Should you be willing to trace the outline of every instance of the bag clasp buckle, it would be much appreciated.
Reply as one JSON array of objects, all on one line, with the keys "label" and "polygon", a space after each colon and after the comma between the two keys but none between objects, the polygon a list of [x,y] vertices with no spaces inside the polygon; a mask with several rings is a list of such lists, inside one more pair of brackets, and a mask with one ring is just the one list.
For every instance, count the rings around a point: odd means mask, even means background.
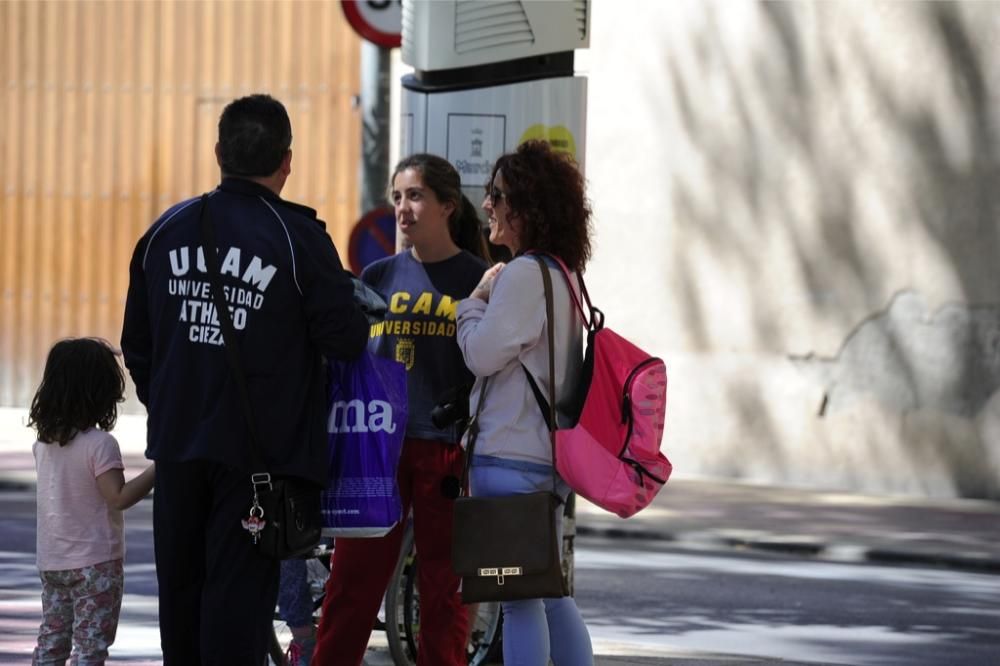
[{"label": "bag clasp buckle", "polygon": [[517,576],[522,575],[522,567],[492,567],[490,568],[480,568],[477,574],[481,577],[497,577],[497,586],[503,586],[505,583],[505,576]]}]

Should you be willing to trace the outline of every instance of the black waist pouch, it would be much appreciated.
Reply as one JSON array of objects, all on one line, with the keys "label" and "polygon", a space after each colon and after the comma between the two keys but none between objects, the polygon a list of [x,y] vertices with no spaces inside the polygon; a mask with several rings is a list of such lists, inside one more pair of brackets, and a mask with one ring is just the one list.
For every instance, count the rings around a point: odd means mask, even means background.
[{"label": "black waist pouch", "polygon": [[273,559],[292,559],[310,555],[321,539],[322,520],[321,509],[321,489],[311,482],[297,478],[271,478],[270,489],[266,486],[258,488],[258,500],[263,512],[264,526],[259,535],[258,546],[262,554]]}]

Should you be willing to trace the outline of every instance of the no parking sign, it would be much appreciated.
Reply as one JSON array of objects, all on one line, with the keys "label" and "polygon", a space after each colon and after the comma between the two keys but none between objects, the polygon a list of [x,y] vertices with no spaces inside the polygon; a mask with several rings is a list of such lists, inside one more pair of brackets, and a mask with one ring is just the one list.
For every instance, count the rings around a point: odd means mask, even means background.
[{"label": "no parking sign", "polygon": [[369,264],[377,260],[395,254],[395,237],[396,223],[393,209],[388,207],[380,207],[365,214],[352,230],[348,245],[348,259],[351,270],[357,275]]}]

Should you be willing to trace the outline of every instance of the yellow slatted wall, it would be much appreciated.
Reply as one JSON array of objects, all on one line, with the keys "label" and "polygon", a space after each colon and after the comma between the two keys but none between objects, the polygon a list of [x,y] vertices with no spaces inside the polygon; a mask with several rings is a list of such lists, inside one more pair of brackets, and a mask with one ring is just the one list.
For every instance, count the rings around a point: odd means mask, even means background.
[{"label": "yellow slatted wall", "polygon": [[213,187],[219,179],[213,153],[219,112],[230,99],[254,92],[270,92],[287,106],[294,129],[292,175],[282,196],[318,208],[346,262],[346,241],[358,213],[360,121],[351,101],[358,89],[360,45],[334,0],[166,1],[78,1],[56,2],[0,0],[0,263],[0,406],[28,404],[52,342],[64,336],[98,335],[118,343],[132,245],[161,211],[175,202]]}]

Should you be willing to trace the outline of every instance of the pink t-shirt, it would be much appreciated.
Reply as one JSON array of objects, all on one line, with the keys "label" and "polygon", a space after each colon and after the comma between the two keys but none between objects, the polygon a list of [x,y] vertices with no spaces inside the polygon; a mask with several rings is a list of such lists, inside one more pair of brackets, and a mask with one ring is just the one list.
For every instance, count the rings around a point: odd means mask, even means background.
[{"label": "pink t-shirt", "polygon": [[109,506],[98,490],[96,478],[108,470],[125,469],[118,443],[112,435],[96,428],[77,434],[65,447],[36,441],[33,447],[37,476],[37,564],[40,571],[76,569],[124,557],[123,513]]}]

